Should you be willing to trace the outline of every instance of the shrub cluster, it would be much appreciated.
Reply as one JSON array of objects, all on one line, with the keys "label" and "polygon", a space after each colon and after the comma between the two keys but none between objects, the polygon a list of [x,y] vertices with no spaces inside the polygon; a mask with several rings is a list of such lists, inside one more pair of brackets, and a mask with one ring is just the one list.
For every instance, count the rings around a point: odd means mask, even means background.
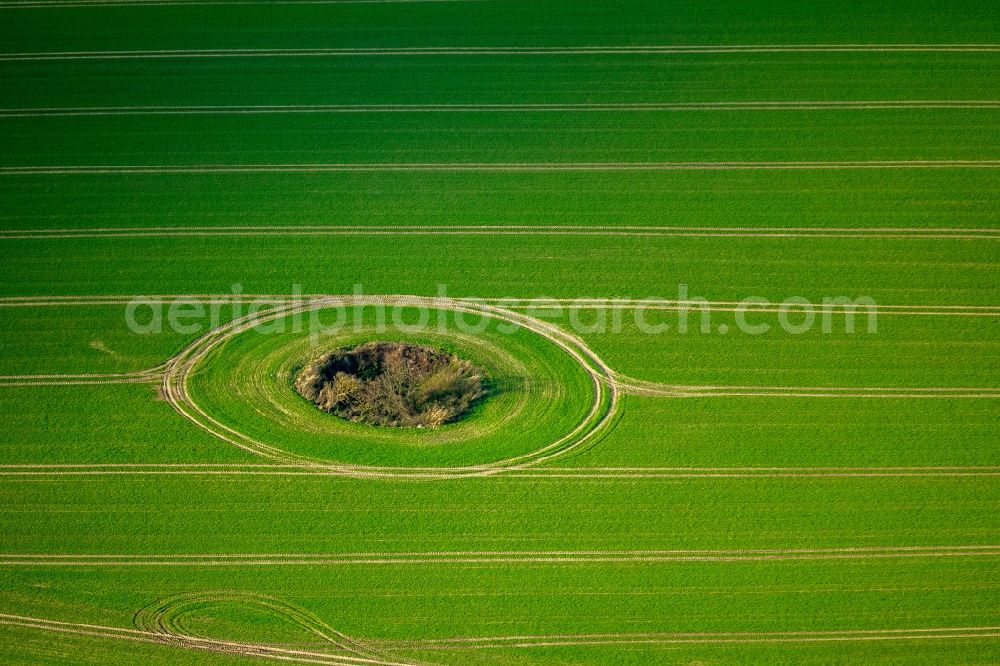
[{"label": "shrub cluster", "polygon": [[326,353],[304,367],[296,377],[295,388],[304,397],[325,411],[349,420],[384,426],[411,427],[435,427],[455,420],[467,411],[475,401],[485,395],[485,374],[469,362],[443,351],[417,345],[388,342],[370,342],[351,348],[343,348]]}]

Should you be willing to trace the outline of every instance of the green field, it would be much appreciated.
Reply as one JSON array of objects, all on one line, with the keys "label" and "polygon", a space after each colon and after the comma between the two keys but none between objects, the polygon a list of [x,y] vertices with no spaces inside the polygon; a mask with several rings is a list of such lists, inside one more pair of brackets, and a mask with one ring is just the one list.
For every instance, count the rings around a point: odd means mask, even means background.
[{"label": "green field", "polygon": [[[341,666],[591,664],[999,664],[1000,650],[1000,8],[983,0],[886,2],[503,0],[0,0],[0,664],[329,664]],[[482,367],[490,391],[462,420],[435,428],[386,428],[344,421],[316,409],[293,389],[296,370],[321,352],[374,339],[433,345]]]}]

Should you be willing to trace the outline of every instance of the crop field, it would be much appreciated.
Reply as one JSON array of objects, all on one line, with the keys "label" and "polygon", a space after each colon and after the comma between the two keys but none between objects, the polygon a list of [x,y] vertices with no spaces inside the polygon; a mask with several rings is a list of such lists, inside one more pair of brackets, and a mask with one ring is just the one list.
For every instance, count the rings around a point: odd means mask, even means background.
[{"label": "crop field", "polygon": [[[0,652],[0,664],[324,664],[341,666],[663,664],[1000,664],[1000,3],[981,1],[534,0],[0,0]],[[371,425],[324,412],[295,391],[296,377],[318,355],[375,341],[433,350],[469,364],[484,395],[443,426]],[[342,401],[359,399],[341,372],[325,386]]]}]

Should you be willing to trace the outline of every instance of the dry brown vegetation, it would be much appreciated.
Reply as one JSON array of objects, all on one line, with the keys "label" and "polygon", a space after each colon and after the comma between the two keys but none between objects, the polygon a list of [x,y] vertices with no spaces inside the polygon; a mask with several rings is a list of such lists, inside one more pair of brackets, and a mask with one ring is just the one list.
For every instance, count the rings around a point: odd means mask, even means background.
[{"label": "dry brown vegetation", "polygon": [[435,427],[455,420],[468,411],[472,404],[486,394],[484,372],[474,365],[447,352],[423,346],[389,342],[370,342],[351,348],[343,348],[326,353],[304,367],[296,377],[295,386],[299,393],[325,411],[349,420],[384,426],[411,427]]}]

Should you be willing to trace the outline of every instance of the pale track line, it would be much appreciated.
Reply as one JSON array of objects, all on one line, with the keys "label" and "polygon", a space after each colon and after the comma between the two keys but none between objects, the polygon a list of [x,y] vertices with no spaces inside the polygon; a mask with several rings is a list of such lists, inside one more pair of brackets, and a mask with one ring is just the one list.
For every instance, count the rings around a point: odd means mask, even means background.
[{"label": "pale track line", "polygon": [[132,227],[80,229],[11,229],[0,231],[0,239],[58,239],[136,237],[309,236],[422,236],[426,235],[471,236],[531,236],[672,237],[803,238],[1000,240],[1000,228],[885,228],[759,227],[698,227],[611,225],[376,225],[362,226],[264,225],[251,226]]},{"label": "pale track line", "polygon": [[297,173],[352,172],[595,172],[785,170],[920,169],[990,169],[1000,167],[1000,160],[843,160],[839,161],[790,161],[648,162],[529,162],[493,163],[458,162],[432,163],[338,163],[296,164],[215,164],[193,165],[82,165],[12,166],[0,167],[0,176],[94,174]]},{"label": "pale track line", "polygon": [[468,638],[422,639],[390,642],[398,648],[441,650],[486,649],[520,647],[550,647],[573,646],[705,643],[711,644],[796,642],[893,640],[978,637],[989,638],[1000,636],[1000,627],[959,627],[955,628],[937,628],[853,630],[778,631],[759,632],[627,632],[611,633],[495,636]]},{"label": "pale track line", "polygon": [[366,559],[241,559],[181,560],[55,561],[12,559],[0,560],[0,567],[83,568],[181,568],[298,567],[397,566],[464,565],[567,564],[626,564],[689,563],[693,562],[712,563],[806,561],[864,560],[976,557],[999,557],[999,552],[966,551],[959,552],[871,554],[843,554],[796,556],[654,556],[609,555],[604,557],[590,556],[552,556],[495,558],[491,557],[437,558],[397,558],[389,557]]},{"label": "pale track line", "polygon": [[[959,466],[907,466],[885,467],[791,467],[784,466],[772,467],[611,467],[557,467],[551,466],[537,469],[538,471],[635,470],[665,470],[688,471],[705,470],[714,471],[737,470],[788,471],[805,470],[888,470],[909,471],[932,470],[980,470],[984,469],[1000,471],[1000,466]],[[270,470],[277,469],[297,470],[310,468],[298,464],[240,463],[201,463],[106,463],[0,464],[0,469],[35,468],[120,468],[124,469],[149,467],[162,468],[244,468]]]},{"label": "pale track line", "polygon": [[[501,479],[665,479],[688,480],[703,478],[712,479],[837,478],[909,478],[1000,477],[1000,466],[926,466],[922,467],[708,467],[645,468],[639,467],[593,467],[565,468],[549,467],[529,468],[501,474]],[[82,464],[16,464],[0,465],[0,477],[12,478],[150,476],[218,476],[222,477],[259,476],[297,477],[302,476],[342,476],[339,471],[299,465],[180,463]]]},{"label": "pale track line", "polygon": [[2,108],[0,108],[0,118],[27,117],[173,115],[232,115],[374,113],[476,113],[573,112],[666,112],[689,111],[774,111],[928,109],[1000,109],[1000,100],[892,100],[818,101],[752,101],[632,103],[545,103],[389,104],[242,105],[136,106]]},{"label": "pale track line", "polygon": [[[812,311],[842,315],[852,313],[863,316],[867,314],[860,306],[855,310],[839,306],[826,306],[819,304],[808,306],[789,304],[785,306],[778,304],[767,306],[730,307],[711,302],[704,302],[699,304],[669,305],[635,303],[631,304],[578,304],[568,303],[557,306],[570,310],[631,310],[691,312],[700,308],[715,312],[740,312],[748,314],[761,313],[775,314],[784,311],[791,313],[800,313]],[[932,306],[922,310],[881,310],[882,306],[873,307],[872,317],[876,315],[929,316],[978,317],[1000,317],[1000,310],[995,309],[981,310],[973,308],[967,311],[952,309],[936,309]],[[531,311],[546,307],[541,305],[507,305],[510,309]]]},{"label": "pale track line", "polygon": [[[171,294],[119,294],[19,296],[0,296],[0,304],[22,304],[31,305],[41,302],[58,302],[73,306],[83,301],[85,305],[92,301],[107,301],[113,304],[126,303],[135,298],[159,300],[172,300],[188,298],[215,299],[222,301],[238,301],[266,299],[281,303],[309,301],[321,302],[338,296],[326,293],[281,294],[251,293],[192,293]],[[509,297],[499,298],[455,297],[454,300],[474,304],[491,304],[507,306],[511,304],[537,304],[541,305],[581,303],[623,303],[697,304],[707,302],[701,299],[633,299],[610,297],[553,298],[549,297]],[[964,309],[996,309],[1000,306],[919,304],[921,305],[879,305],[880,308],[941,308]],[[742,301],[706,301],[717,304],[740,304]],[[352,297],[344,295],[345,299]]]},{"label": "pale track line", "polygon": [[11,626],[92,637],[171,645],[182,648],[203,650],[211,652],[269,659],[303,664],[327,664],[331,666],[357,666],[362,663],[374,666],[410,666],[411,662],[399,662],[360,658],[347,655],[336,655],[316,651],[289,649],[273,646],[178,635],[169,635],[164,633],[80,623],[72,623],[8,614],[0,614],[0,625]]},{"label": "pale track line", "polygon": [[[826,233],[891,233],[910,234],[933,233],[978,234],[1000,234],[1000,228],[950,227],[809,227],[689,226],[639,225],[594,225],[550,224],[546,225],[508,224],[477,224],[455,225],[441,224],[437,225],[250,225],[174,226],[51,228],[1,229],[0,235],[27,233],[48,234],[82,233],[157,232],[188,231],[300,231],[346,231],[350,232],[385,231],[397,232],[433,230],[456,231],[539,231],[556,230],[579,231],[636,231],[640,232],[675,231],[716,231],[729,232],[740,231],[751,232],[762,231],[780,233],[807,233],[815,231]],[[17,297],[2,297],[7,300],[37,298],[31,296]],[[597,299],[563,299],[545,298],[553,301],[584,300],[601,300]],[[254,294],[264,296],[277,296],[277,294]],[[79,296],[63,296],[60,298],[76,298]]]},{"label": "pale track line", "polygon": [[557,639],[547,639],[541,638],[500,643],[415,645],[414,649],[437,650],[473,650],[506,648],[589,647],[619,645],[664,645],[697,644],[713,645],[728,644],[760,644],[871,641],[940,640],[949,639],[998,638],[1000,634],[997,630],[981,631],[976,628],[967,631],[927,633],[894,634],[890,633],[873,635],[859,633],[851,636],[846,632],[842,635],[817,635],[813,636],[777,635],[766,637],[758,637],[736,634],[677,635],[671,638],[665,636],[613,635],[603,638],[577,639],[573,638]]},{"label": "pale track line", "polygon": [[396,658],[336,630],[308,611],[271,596],[234,590],[217,590],[184,593],[161,599],[139,610],[133,618],[136,629],[162,635],[165,643],[174,644],[179,642],[182,646],[192,636],[184,633],[178,626],[178,617],[195,608],[202,612],[219,604],[232,603],[262,608],[280,616],[338,650],[337,658],[359,663],[376,664],[397,664]]},{"label": "pale track line", "polygon": [[125,373],[89,374],[36,374],[0,375],[0,387],[47,386],[71,386],[94,385],[130,384],[139,383],[157,383],[162,381],[165,364],[153,368]]},{"label": "pale track line", "polygon": [[[475,304],[491,304],[514,310],[559,308],[574,309],[598,309],[602,307],[629,309],[694,310],[702,306],[714,311],[735,311],[742,309],[749,314],[778,312],[784,306],[790,313],[810,308],[822,311],[831,311],[838,314],[853,311],[857,314],[864,314],[864,304],[820,303],[809,306],[793,303],[783,306],[776,304],[742,303],[738,301],[710,301],[706,300],[589,298],[566,299],[529,297],[525,298],[455,298],[461,302]],[[147,296],[143,295],[0,297],[0,307],[40,307],[126,305],[136,299],[141,299],[143,303],[169,303],[176,300],[197,299],[205,304],[236,304],[257,303],[273,305],[322,301],[330,296],[321,294],[284,295],[270,294],[156,294]],[[1000,317],[1000,306],[962,305],[919,305],[877,304],[878,316],[897,314]]]},{"label": "pale track line", "polygon": [[[401,649],[455,649],[527,647],[616,644],[667,644],[690,643],[712,644],[767,643],[905,640],[937,640],[1000,637],[1000,627],[981,627],[845,630],[738,632],[669,632],[531,635],[521,636],[496,636],[444,639],[378,641],[379,645]],[[178,647],[303,663],[328,664],[338,666],[354,666],[367,663],[376,666],[405,666],[406,662],[394,662],[335,655],[315,651],[286,649],[274,646],[250,644],[200,638],[186,635],[67,622],[10,614],[0,614],[0,625],[108,639],[167,644]]]},{"label": "pale track line", "polygon": [[[571,310],[592,309],[596,310],[609,309],[689,312],[702,309],[725,312],[768,313],[815,311],[822,313],[880,316],[887,315],[936,316],[1000,317],[1000,306],[910,305],[843,303],[834,302],[810,304],[726,301],[657,299],[653,298],[639,299],[592,298],[564,299],[537,298],[533,299],[477,299],[483,302],[497,303],[516,310],[540,310],[565,308]],[[4,302],[0,300],[0,307],[4,307]]]},{"label": "pale track line", "polygon": [[1000,546],[925,546],[771,549],[701,550],[541,551],[455,551],[375,553],[230,554],[226,555],[188,554],[164,555],[74,555],[8,554],[0,555],[0,566],[76,567],[212,567],[396,565],[480,564],[545,564],[706,562],[711,563],[849,560],[978,557],[1000,557]]},{"label": "pale track line", "polygon": [[687,398],[710,397],[778,397],[811,398],[911,398],[953,399],[1000,398],[1000,388],[980,387],[882,387],[762,386],[686,385],[660,383],[635,379],[616,373],[614,380],[617,386],[626,393],[654,397]]},{"label": "pale track line", "polygon": [[676,390],[671,388],[655,389],[625,385],[618,385],[627,394],[651,397],[684,398],[749,397],[813,398],[886,399],[1000,399],[1000,389],[979,389],[966,392],[907,392],[903,390],[891,392],[838,391],[835,387],[828,391],[818,391],[810,392],[785,390],[781,387],[775,387],[770,390],[746,390],[736,387],[726,390]]},{"label": "pale track line", "polygon": [[97,297],[67,301],[45,297],[36,300],[28,301],[12,300],[8,301],[0,300],[0,308],[66,307],[71,306],[98,306],[127,305],[134,299],[141,299],[144,304],[167,304],[187,298],[196,298],[205,305],[237,305],[241,304],[282,305],[295,300],[293,296],[257,297],[253,296],[245,297],[202,297],[182,295],[174,297],[152,297],[148,298],[139,296],[122,299],[113,297],[107,298]]},{"label": "pale track line", "polygon": [[[827,470],[815,472],[805,470],[797,472],[776,472],[706,471],[695,468],[689,472],[676,472],[627,470],[616,471],[612,468],[598,472],[587,472],[585,468],[580,468],[578,472],[548,472],[546,468],[506,473],[503,478],[520,479],[577,479],[582,480],[647,479],[687,480],[702,479],[783,479],[787,478],[808,479],[837,478],[841,479],[888,478],[936,478],[965,477],[1000,477],[1000,471],[990,469],[962,471],[952,471],[945,468],[940,471],[856,471],[846,467],[844,471]],[[6,475],[0,471],[0,476]]]},{"label": "pale track line", "polygon": [[6,554],[0,553],[0,557],[8,557],[81,561],[85,559],[105,560],[124,559],[136,560],[147,559],[252,559],[269,558],[328,559],[332,557],[360,559],[389,556],[398,557],[445,557],[490,556],[500,557],[517,556],[557,556],[562,555],[579,556],[617,554],[658,555],[685,555],[698,554],[737,555],[806,554],[925,552],[970,551],[987,551],[1000,553],[1000,544],[973,544],[969,545],[944,545],[938,546],[904,545],[792,548],[722,549],[651,549],[629,550],[551,550],[539,551],[493,550],[480,551],[466,550],[401,551],[397,552],[371,551],[332,553],[281,553],[277,554],[257,553],[214,554],[210,553],[150,554],[52,554],[46,553]]},{"label": "pale track line", "polygon": [[143,384],[141,383],[155,384],[160,382],[160,378],[156,377],[147,377],[145,378],[95,380],[58,380],[46,381],[42,380],[22,381],[7,381],[0,378],[0,388],[7,387],[53,386],[77,386],[100,385]]},{"label": "pale track line", "polygon": [[110,60],[133,59],[267,57],[445,56],[493,56],[612,55],[683,55],[706,54],[777,53],[882,53],[906,52],[915,53],[1000,52],[1000,44],[789,44],[735,45],[555,46],[470,47],[449,46],[427,47],[343,48],[307,48],[173,49],[94,51],[65,51],[0,53],[0,61],[79,60]]},{"label": "pale track line", "polygon": [[463,637],[390,641],[394,644],[413,646],[476,643],[491,643],[516,642],[528,640],[591,639],[629,637],[703,637],[724,636],[728,637],[795,636],[827,636],[901,634],[919,634],[945,632],[991,632],[1000,631],[1000,625],[980,627],[927,628],[895,628],[844,630],[803,630],[779,631],[698,632],[609,632],[582,634],[553,634],[501,635],[477,637]]}]

